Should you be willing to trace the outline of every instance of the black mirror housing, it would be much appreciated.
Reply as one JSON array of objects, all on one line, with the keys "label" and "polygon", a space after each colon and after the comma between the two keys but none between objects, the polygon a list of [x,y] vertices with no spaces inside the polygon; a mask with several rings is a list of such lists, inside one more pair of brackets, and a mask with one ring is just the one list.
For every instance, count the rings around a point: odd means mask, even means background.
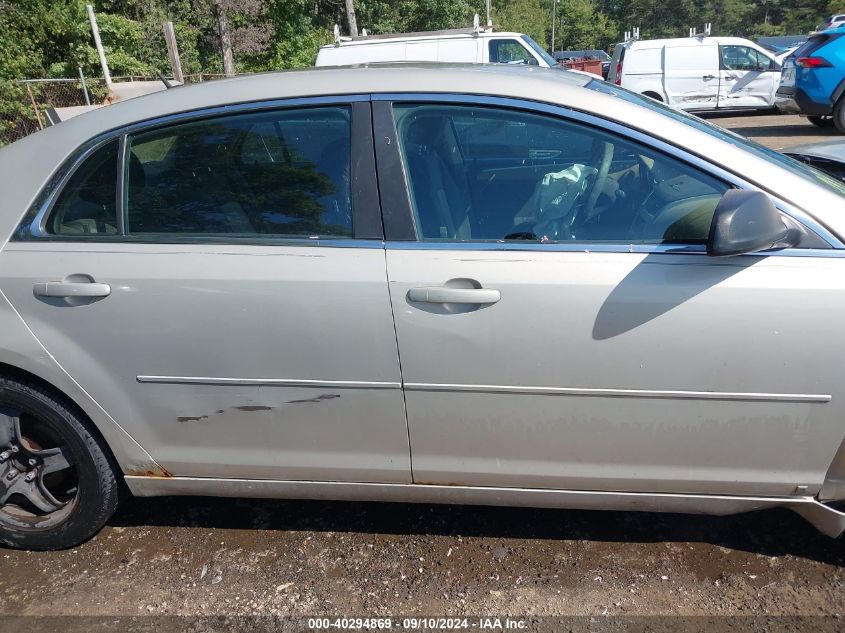
[{"label": "black mirror housing", "polygon": [[797,245],[803,235],[799,228],[788,226],[767,195],[760,191],[733,189],[726,192],[718,203],[712,219],[707,245],[707,254],[711,256],[732,256],[775,248],[785,248]]}]

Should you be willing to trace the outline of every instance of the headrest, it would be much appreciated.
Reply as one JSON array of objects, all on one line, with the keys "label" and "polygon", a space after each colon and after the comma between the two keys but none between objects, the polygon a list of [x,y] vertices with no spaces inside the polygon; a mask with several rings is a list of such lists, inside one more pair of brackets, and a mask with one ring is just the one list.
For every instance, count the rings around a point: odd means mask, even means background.
[{"label": "headrest", "polygon": [[407,139],[409,143],[417,145],[437,145],[443,143],[443,133],[447,119],[443,116],[428,116],[417,118],[410,123],[407,129]]}]

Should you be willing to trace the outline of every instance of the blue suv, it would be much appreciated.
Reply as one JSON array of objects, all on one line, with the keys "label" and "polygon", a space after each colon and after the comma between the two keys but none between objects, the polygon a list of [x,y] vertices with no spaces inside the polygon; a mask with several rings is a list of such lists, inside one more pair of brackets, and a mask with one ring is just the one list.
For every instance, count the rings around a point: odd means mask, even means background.
[{"label": "blue suv", "polygon": [[845,41],[845,25],[814,34],[784,62],[779,90],[777,90],[775,103],[779,110],[786,113],[795,113],[807,116],[810,121],[819,126],[835,125],[840,132],[845,133]]}]

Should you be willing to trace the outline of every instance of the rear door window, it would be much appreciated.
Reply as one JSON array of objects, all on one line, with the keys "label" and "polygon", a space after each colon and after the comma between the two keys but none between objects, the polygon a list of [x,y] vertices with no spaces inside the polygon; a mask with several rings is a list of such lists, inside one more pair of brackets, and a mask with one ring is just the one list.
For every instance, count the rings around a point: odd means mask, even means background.
[{"label": "rear door window", "polygon": [[93,152],[72,174],[56,200],[46,225],[47,232],[55,235],[72,236],[108,236],[117,234],[116,207],[118,141],[114,139]]},{"label": "rear door window", "polygon": [[350,169],[351,133],[349,108],[332,106],[233,115],[185,123],[132,136],[128,140],[126,184],[127,233],[131,235],[166,234],[232,236],[352,237],[352,223]]}]

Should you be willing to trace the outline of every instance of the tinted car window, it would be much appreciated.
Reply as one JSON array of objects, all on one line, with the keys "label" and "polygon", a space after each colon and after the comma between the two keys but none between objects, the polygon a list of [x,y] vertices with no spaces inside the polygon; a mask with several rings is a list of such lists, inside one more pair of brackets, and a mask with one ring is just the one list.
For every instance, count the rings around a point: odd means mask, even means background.
[{"label": "tinted car window", "polygon": [[98,149],[83,162],[72,175],[58,197],[46,226],[48,232],[59,235],[113,235],[117,233],[116,210],[116,191],[118,142],[115,140]]},{"label": "tinted car window", "polygon": [[186,234],[245,237],[257,235],[352,237],[352,221],[350,173],[350,109],[345,107],[323,107],[226,116],[182,124],[130,137],[127,165],[127,228],[129,234]]},{"label": "tinted car window", "polygon": [[419,237],[424,240],[466,241],[607,242],[660,244],[664,243],[705,244],[715,207],[728,185],[664,154],[593,128],[546,115],[481,106],[402,105],[395,106],[396,123]]}]

